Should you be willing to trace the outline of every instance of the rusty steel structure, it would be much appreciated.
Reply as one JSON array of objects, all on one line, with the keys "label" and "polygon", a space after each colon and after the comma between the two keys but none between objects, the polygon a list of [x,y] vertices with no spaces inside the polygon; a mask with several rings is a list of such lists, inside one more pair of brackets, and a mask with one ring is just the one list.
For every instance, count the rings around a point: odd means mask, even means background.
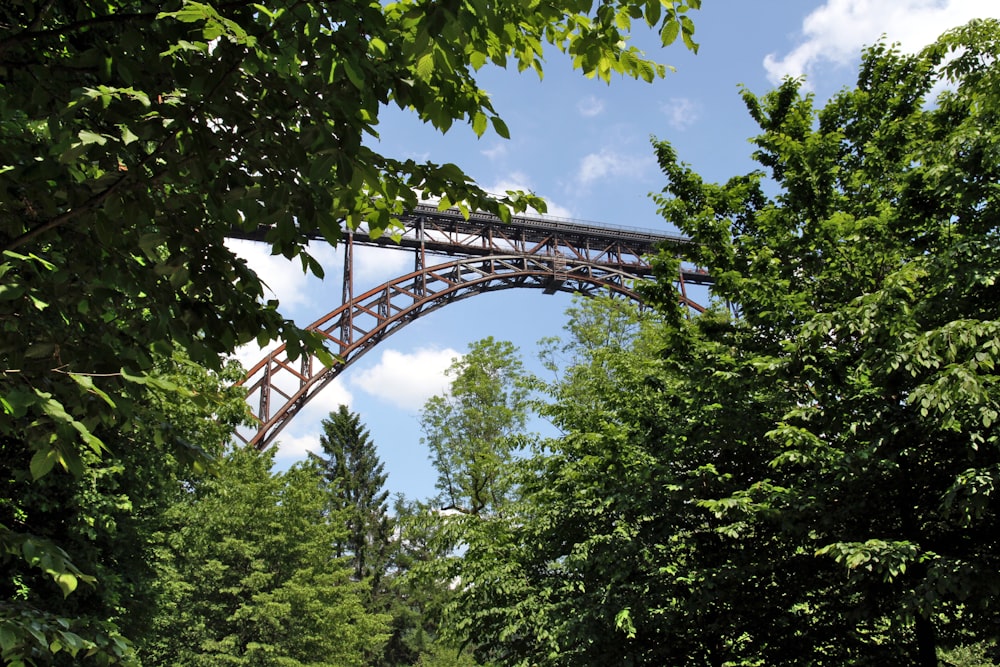
[{"label": "rusty steel structure", "polygon": [[[682,238],[640,230],[601,226],[547,218],[515,217],[508,223],[490,215],[474,213],[467,218],[457,211],[421,206],[401,218],[402,228],[395,240],[368,235],[364,230],[345,231],[342,243],[345,255],[342,303],[306,328],[324,336],[339,362],[329,368],[310,356],[291,362],[282,344],[250,368],[243,382],[258,426],[255,432],[236,436],[250,446],[265,449],[289,421],[330,382],[372,347],[416,318],[473,295],[512,288],[536,288],[550,294],[559,291],[591,295],[601,291],[640,301],[633,283],[652,274],[648,258],[662,240],[686,241]],[[357,295],[354,290],[353,251],[358,244],[407,248],[415,256],[413,271]],[[677,276],[678,300],[696,312],[704,308],[688,296],[689,285],[711,285],[712,278],[698,269],[682,269]],[[263,238],[246,233],[243,238]]]}]

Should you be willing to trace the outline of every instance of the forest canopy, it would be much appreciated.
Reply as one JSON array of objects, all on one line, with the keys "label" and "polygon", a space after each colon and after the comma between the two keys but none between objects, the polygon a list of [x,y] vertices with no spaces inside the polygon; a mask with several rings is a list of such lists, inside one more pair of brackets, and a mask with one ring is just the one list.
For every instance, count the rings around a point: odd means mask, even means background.
[{"label": "forest canopy", "polygon": [[[701,3],[618,1],[490,4],[484,1],[144,3],[53,1],[0,5],[0,354],[4,363],[0,387],[0,652],[10,664],[190,664],[789,665],[980,664],[1000,661],[1000,512],[995,491],[1000,483],[1000,290],[1000,22],[974,20],[913,55],[879,43],[864,51],[856,84],[819,104],[799,78],[742,99],[760,131],[751,141],[757,169],[719,184],[705,182],[666,140],[652,143],[667,184],[656,200],[663,218],[695,242],[665,246],[655,259],[656,279],[642,287],[647,309],[612,300],[579,301],[569,313],[566,341],[548,341],[546,360],[569,359],[549,384],[527,376],[511,344],[487,338],[452,366],[451,393],[428,401],[421,420],[442,495],[429,503],[396,501],[390,518],[382,468],[364,427],[345,407],[324,423],[323,454],[276,474],[267,455],[223,445],[247,414],[228,354],[245,342],[282,336],[301,349],[319,344],[263,299],[262,283],[223,243],[232,229],[266,227],[272,249],[321,274],[303,244],[315,231],[335,243],[345,222],[391,232],[392,218],[425,195],[504,216],[542,202],[523,192],[491,198],[455,167],[378,155],[366,142],[387,103],[409,110],[442,131],[464,122],[475,134],[508,132],[475,77],[486,63],[541,71],[543,48],[565,52],[586,76],[652,79],[664,72],[625,41],[634,20],[694,49],[689,11]],[[682,266],[703,268],[713,277],[716,306],[694,317],[679,304],[674,279]],[[539,442],[524,432],[529,405],[559,428],[560,436]]]},{"label": "forest canopy", "polygon": [[[1000,487],[1000,362],[1000,214],[997,118],[1000,113],[1000,22],[983,20],[955,29],[915,56],[881,43],[864,52],[856,84],[820,105],[796,78],[761,96],[744,90],[743,100],[761,132],[751,140],[759,169],[721,184],[706,183],[665,140],[653,144],[668,184],[657,198],[661,213],[696,243],[665,247],[657,260],[658,280],[643,289],[660,308],[654,316],[582,306],[572,315],[563,352],[576,360],[550,390],[554,402],[545,411],[566,435],[547,442],[512,475],[520,496],[498,517],[458,518],[466,549],[439,567],[467,584],[447,610],[459,637],[474,638],[479,659],[505,665],[773,665],[994,664],[998,659]],[[673,285],[680,258],[710,271],[717,308],[686,318]]]}]

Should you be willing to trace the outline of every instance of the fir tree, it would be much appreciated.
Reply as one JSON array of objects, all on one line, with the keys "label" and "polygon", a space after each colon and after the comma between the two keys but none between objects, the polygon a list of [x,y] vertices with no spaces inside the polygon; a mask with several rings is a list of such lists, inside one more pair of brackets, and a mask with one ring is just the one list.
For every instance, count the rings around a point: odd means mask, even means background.
[{"label": "fir tree", "polygon": [[351,556],[355,575],[358,580],[372,578],[373,591],[377,590],[386,565],[391,528],[388,512],[388,492],[384,487],[387,475],[368,431],[361,422],[359,415],[350,412],[343,404],[322,423],[324,432],[320,439],[323,455],[310,454],[322,467],[323,477],[329,492],[330,509],[332,513],[343,513],[348,519],[348,530],[346,538],[335,545],[336,556]]}]

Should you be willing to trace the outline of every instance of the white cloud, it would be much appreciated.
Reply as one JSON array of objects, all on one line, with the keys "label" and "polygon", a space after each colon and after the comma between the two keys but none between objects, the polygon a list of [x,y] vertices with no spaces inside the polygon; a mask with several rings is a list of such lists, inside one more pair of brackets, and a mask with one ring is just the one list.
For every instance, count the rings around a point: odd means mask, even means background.
[{"label": "white cloud", "polygon": [[621,154],[609,149],[602,149],[601,152],[588,154],[581,161],[577,176],[578,181],[583,185],[589,185],[598,180],[611,177],[639,177],[654,165],[652,158],[646,155],[640,156]]},{"label": "white cloud", "polygon": [[454,358],[460,358],[462,354],[450,348],[442,349],[419,349],[409,354],[392,349],[384,350],[378,363],[373,367],[354,374],[350,383],[366,392],[398,407],[409,410],[419,410],[430,397],[444,393],[450,385],[450,380],[444,374]]},{"label": "white cloud", "polygon": [[[316,304],[311,296],[314,292],[308,288],[308,283],[318,279],[305,273],[298,258],[290,260],[280,255],[272,255],[268,244],[259,242],[233,239],[227,239],[226,244],[235,254],[244,259],[265,284],[265,297],[270,298],[277,298],[283,310]],[[307,251],[314,256],[329,274],[339,262],[336,249],[327,243],[318,241],[309,244]]]},{"label": "white cloud", "polygon": [[293,264],[283,256],[270,254],[270,246],[264,243],[239,240],[227,240],[227,244],[232,251],[246,261],[265,284],[265,294],[267,298],[277,298],[283,306],[300,305],[305,302],[305,290],[306,276],[301,270],[301,265]]},{"label": "white cloud", "polygon": [[592,95],[580,100],[577,104],[577,109],[581,116],[588,117],[594,117],[602,113],[605,106],[604,101]]},{"label": "white cloud", "polygon": [[662,111],[666,114],[669,124],[676,129],[681,130],[688,128],[698,120],[698,113],[699,109],[698,105],[688,98],[679,98],[675,97],[670,99],[661,106]]},{"label": "white cloud", "polygon": [[275,457],[278,460],[284,462],[292,462],[304,459],[308,452],[321,453],[322,449],[319,439],[319,433],[315,432],[299,436],[289,436],[284,433],[280,434],[277,439],[277,444],[278,450]]},{"label": "white cloud", "polygon": [[[412,252],[399,249],[391,249],[357,245],[354,249],[354,280],[355,296],[413,270],[414,256]],[[338,306],[340,302],[339,292],[336,296]]]},{"label": "white cloud", "polygon": [[547,209],[544,215],[546,217],[569,219],[574,219],[575,217],[572,211],[568,208],[560,205],[554,202],[549,198],[545,198]]},{"label": "white cloud", "polygon": [[965,23],[973,18],[1000,17],[1000,2],[992,0],[829,0],[804,19],[802,29],[804,40],[782,58],[772,53],[765,58],[764,65],[770,79],[776,83],[786,76],[810,75],[820,63],[826,62],[838,65],[853,63],[859,56],[862,48],[878,42],[884,35],[890,43],[899,42],[901,50],[913,53],[933,41],[943,31]]},{"label": "white cloud", "polygon": [[278,343],[273,343],[265,349],[258,345],[254,340],[236,349],[233,357],[248,371],[257,363],[263,359],[266,353],[266,349],[270,349],[277,347]]},{"label": "white cloud", "polygon": [[491,147],[479,152],[490,160],[495,160],[505,156],[508,151],[508,147],[507,143],[497,142]]},{"label": "white cloud", "polygon": [[341,405],[351,407],[353,403],[353,396],[338,376],[312,398],[309,402],[295,418],[299,423],[310,424],[318,424],[323,419],[327,418],[330,412],[337,411]]}]

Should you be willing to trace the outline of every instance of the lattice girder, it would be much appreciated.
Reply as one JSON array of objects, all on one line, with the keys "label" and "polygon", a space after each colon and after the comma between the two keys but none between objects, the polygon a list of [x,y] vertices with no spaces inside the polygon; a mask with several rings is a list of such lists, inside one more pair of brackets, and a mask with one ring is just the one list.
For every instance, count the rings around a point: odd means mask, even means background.
[{"label": "lattice girder", "polygon": [[[268,446],[292,417],[337,376],[376,344],[415,319],[453,302],[481,293],[514,288],[529,288],[585,294],[604,292],[639,300],[632,286],[637,277],[634,272],[570,257],[508,254],[499,256],[465,257],[417,270],[376,287],[333,310],[306,328],[323,334],[330,342],[329,349],[340,358],[332,368],[324,368],[314,357],[306,358],[299,364],[288,361],[283,344],[250,369],[243,383],[259,427],[255,432],[236,434],[247,444],[259,448]],[[700,311],[701,306],[685,297],[678,297],[690,307]]]}]

